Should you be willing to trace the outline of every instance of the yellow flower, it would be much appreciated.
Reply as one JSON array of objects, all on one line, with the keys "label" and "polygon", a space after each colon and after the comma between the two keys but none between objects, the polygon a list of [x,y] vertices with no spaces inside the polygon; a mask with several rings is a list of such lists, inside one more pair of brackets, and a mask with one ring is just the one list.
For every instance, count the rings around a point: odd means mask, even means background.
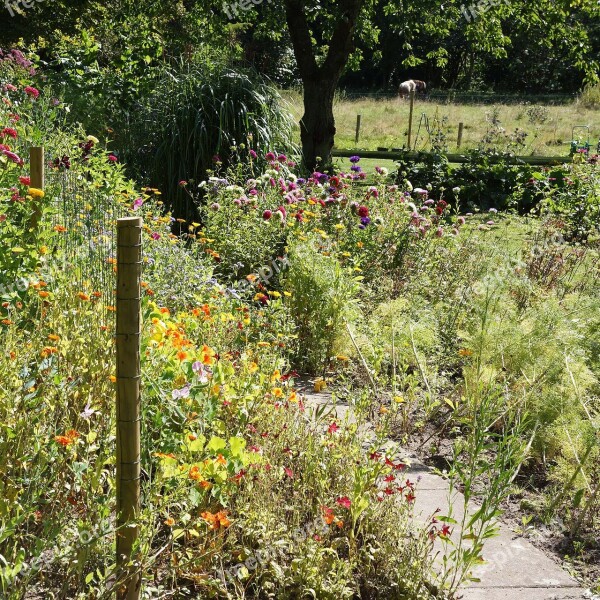
[{"label": "yellow flower", "polygon": [[28,188],[28,193],[31,197],[36,198],[43,198],[45,195],[44,191],[40,189],[36,188]]},{"label": "yellow flower", "polygon": [[44,255],[48,253],[49,250],[47,246],[41,246],[39,250],[40,254]]},{"label": "yellow flower", "polygon": [[337,355],[336,358],[337,360],[342,361],[348,361],[349,359],[349,357],[344,355]]},{"label": "yellow flower", "polygon": [[314,391],[318,393],[322,391],[326,387],[326,383],[321,377],[314,382]]}]

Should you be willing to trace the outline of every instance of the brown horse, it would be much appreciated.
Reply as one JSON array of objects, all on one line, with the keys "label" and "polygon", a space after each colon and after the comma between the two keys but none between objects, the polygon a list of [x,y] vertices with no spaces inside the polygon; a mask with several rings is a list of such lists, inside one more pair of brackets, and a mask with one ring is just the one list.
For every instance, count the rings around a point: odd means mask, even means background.
[{"label": "brown horse", "polygon": [[410,95],[410,92],[424,92],[426,89],[426,83],[420,80],[408,80],[400,84],[399,91],[400,99]]}]

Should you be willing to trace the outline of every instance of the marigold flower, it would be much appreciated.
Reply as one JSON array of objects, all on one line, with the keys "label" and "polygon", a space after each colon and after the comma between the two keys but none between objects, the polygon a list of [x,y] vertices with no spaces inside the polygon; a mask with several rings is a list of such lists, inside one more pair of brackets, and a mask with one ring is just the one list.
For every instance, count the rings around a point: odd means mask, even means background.
[{"label": "marigold flower", "polygon": [[31,197],[36,198],[42,198],[45,196],[45,192],[43,190],[36,188],[31,188],[31,187],[28,189],[28,193]]},{"label": "marigold flower", "polygon": [[50,294],[49,292],[45,291],[41,291],[37,293],[40,298],[47,298]]}]

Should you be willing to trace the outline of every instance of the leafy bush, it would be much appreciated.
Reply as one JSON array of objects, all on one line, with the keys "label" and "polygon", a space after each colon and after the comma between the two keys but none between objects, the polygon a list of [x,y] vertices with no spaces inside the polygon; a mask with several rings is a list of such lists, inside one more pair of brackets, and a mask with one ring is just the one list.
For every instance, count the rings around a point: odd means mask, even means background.
[{"label": "leafy bush", "polygon": [[357,299],[360,278],[355,277],[332,256],[318,251],[318,240],[310,239],[305,242],[293,242],[289,249],[289,268],[285,275],[284,284],[291,294],[290,303],[291,314],[296,322],[300,348],[302,353],[296,357],[296,364],[314,373],[325,368],[330,359],[335,355],[344,334],[346,321],[356,320],[358,310]]}]

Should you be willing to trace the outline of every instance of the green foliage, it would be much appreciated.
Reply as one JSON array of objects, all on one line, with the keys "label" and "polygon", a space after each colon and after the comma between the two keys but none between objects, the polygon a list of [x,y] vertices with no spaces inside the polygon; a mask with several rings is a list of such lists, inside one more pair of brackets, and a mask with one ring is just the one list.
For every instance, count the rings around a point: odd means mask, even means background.
[{"label": "green foliage", "polygon": [[355,277],[333,257],[318,251],[318,240],[314,238],[306,241],[292,243],[289,248],[289,268],[285,275],[284,285],[291,292],[290,311],[296,323],[298,339],[301,353],[296,358],[295,364],[314,373],[324,369],[337,352],[342,350],[340,342],[344,335],[346,322],[353,321],[359,317],[357,300],[360,278]]}]

